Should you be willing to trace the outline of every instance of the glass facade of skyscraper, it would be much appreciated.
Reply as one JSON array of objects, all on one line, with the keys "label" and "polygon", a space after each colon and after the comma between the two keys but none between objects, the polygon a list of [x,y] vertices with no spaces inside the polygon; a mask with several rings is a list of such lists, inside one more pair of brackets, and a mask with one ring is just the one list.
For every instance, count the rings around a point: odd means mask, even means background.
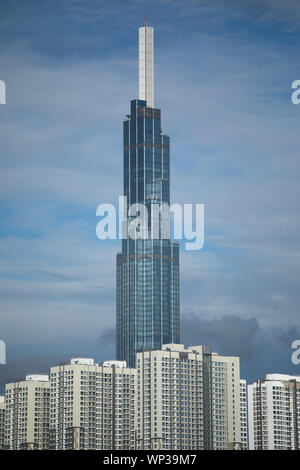
[{"label": "glass facade of skyscraper", "polygon": [[124,194],[127,198],[127,209],[137,203],[144,205],[148,210],[147,229],[148,239],[133,239],[128,237],[122,241],[122,252],[117,255],[117,360],[126,360],[130,367],[135,366],[135,353],[145,349],[160,349],[163,343],[179,343],[179,245],[171,241],[169,236],[162,235],[162,227],[170,221],[162,210],[159,219],[157,236],[153,237],[154,226],[152,214],[155,207],[159,209],[170,204],[170,138],[161,131],[161,114],[159,109],[147,107],[145,100],[132,100],[131,105],[131,113],[124,122]]}]

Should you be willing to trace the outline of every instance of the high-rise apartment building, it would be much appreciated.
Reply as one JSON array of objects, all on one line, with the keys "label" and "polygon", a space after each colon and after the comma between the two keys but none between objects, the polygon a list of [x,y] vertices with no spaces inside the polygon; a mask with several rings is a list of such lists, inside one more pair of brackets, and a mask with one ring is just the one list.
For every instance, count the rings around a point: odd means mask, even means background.
[{"label": "high-rise apartment building", "polygon": [[24,381],[17,381],[7,384],[5,390],[5,423],[4,448],[10,450],[35,450],[33,449],[42,450],[48,448],[49,415],[50,399],[50,384],[48,375],[27,375]]},{"label": "high-rise apartment building", "polygon": [[93,359],[87,358],[77,358],[71,360],[71,364],[51,367],[51,405],[49,443],[50,449],[99,449],[105,450],[134,449],[135,443],[134,414],[135,402],[135,382],[136,370],[127,368],[125,362],[109,361],[99,364],[95,364]]},{"label": "high-rise apartment building", "polygon": [[4,444],[5,426],[5,397],[1,395],[0,396],[0,450],[3,449]]},{"label": "high-rise apartment building", "polygon": [[246,380],[242,379],[240,379],[240,404],[241,426],[241,446],[242,450],[247,450],[248,448],[248,428],[247,407],[247,385]]},{"label": "high-rise apartment building", "polygon": [[241,448],[241,423],[239,358],[219,355],[211,351],[209,346],[195,346],[185,349],[183,345],[177,344],[166,344],[159,350],[144,351],[137,354],[136,413],[137,449],[222,449]]},{"label": "high-rise apartment building", "polygon": [[[168,232],[170,227],[168,214],[162,210],[170,205],[170,139],[161,129],[161,110],[154,107],[153,28],[146,24],[139,29],[139,99],[131,101],[130,115],[126,117],[123,127],[124,141],[124,195],[127,199],[126,210],[128,215],[127,222],[127,236],[122,241],[122,252],[117,255],[117,291],[116,350],[117,360],[125,360],[130,368],[135,366],[136,352],[151,348],[160,349],[163,343],[179,343],[179,245],[171,241]],[[136,203],[141,205],[148,210],[144,212],[144,225],[140,232],[140,238],[128,236],[128,229],[135,214],[127,212],[137,208]]]},{"label": "high-rise apartment building", "polygon": [[248,386],[248,410],[249,432],[249,450],[299,450],[300,446],[300,376],[293,376],[282,374],[267,374],[265,379],[260,379]]}]

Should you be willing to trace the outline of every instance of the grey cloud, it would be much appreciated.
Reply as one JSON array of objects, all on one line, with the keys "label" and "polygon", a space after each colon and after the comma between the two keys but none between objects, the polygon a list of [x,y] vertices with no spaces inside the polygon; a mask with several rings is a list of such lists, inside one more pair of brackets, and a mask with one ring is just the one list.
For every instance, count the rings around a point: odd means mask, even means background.
[{"label": "grey cloud", "polygon": [[286,328],[288,329],[284,330],[275,328],[274,334],[277,338],[280,343],[285,346],[287,345],[291,345],[294,340],[300,339],[300,330],[299,326],[294,325]]},{"label": "grey cloud", "polygon": [[195,314],[195,312],[187,311],[183,313],[181,324],[181,341],[188,345],[207,344],[212,346],[214,351],[220,354],[240,356],[241,376],[251,382],[260,377],[264,377],[268,373],[290,373],[296,375],[300,375],[300,368],[292,364],[291,359],[291,355],[293,351],[291,348],[291,341],[300,338],[300,331],[297,325],[291,327],[286,325],[280,328],[262,327],[256,318],[242,318],[237,315],[228,315],[218,318],[212,317],[208,319]]},{"label": "grey cloud", "polygon": [[77,282],[83,281],[84,278],[78,276],[78,277],[61,273],[40,269],[34,269],[29,271],[33,276],[43,280],[56,281],[79,281]]},{"label": "grey cloud", "polygon": [[4,395],[5,385],[7,383],[11,383],[17,380],[24,380],[26,375],[33,374],[49,374],[50,367],[53,366],[58,365],[65,360],[62,356],[58,354],[52,353],[53,354],[40,355],[36,356],[20,357],[17,359],[8,361],[6,365],[0,365],[0,393]]},{"label": "grey cloud", "polygon": [[116,329],[115,326],[110,326],[106,328],[105,328],[101,335],[99,337],[97,341],[97,345],[101,345],[114,344],[115,342]]},{"label": "grey cloud", "polygon": [[101,352],[101,356],[105,359],[103,360],[115,359],[116,337],[116,330],[115,326],[110,325],[103,330],[101,334],[98,338],[96,342],[95,347],[97,351]]},{"label": "grey cloud", "polygon": [[221,318],[211,320],[198,318],[195,314],[183,315],[181,325],[181,333],[182,341],[188,345],[207,344],[212,346],[216,351],[226,355],[238,355],[245,359],[249,359],[253,358],[255,346],[255,340],[260,327],[256,318],[245,319],[230,315],[227,315]]}]

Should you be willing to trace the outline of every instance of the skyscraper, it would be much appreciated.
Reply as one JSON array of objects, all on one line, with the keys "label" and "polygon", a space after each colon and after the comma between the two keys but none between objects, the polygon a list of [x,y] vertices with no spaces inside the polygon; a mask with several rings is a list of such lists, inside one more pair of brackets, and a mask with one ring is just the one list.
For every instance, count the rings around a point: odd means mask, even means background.
[{"label": "skyscraper", "polygon": [[[126,116],[123,127],[124,143],[124,195],[127,199],[127,210],[135,204],[141,204],[148,209],[146,237],[134,239],[128,236],[122,240],[122,252],[117,255],[117,327],[116,350],[117,360],[126,360],[128,366],[135,367],[136,353],[145,349],[160,349],[162,344],[179,343],[179,246],[161,233],[164,224],[169,224],[169,220],[161,209],[170,203],[170,139],[161,129],[161,110],[154,107],[154,91],[153,28],[147,25],[147,19],[145,25],[139,28],[139,99],[132,100],[130,115]],[[160,210],[158,233],[154,230],[153,215],[156,209]],[[132,219],[128,216],[127,228]]]}]

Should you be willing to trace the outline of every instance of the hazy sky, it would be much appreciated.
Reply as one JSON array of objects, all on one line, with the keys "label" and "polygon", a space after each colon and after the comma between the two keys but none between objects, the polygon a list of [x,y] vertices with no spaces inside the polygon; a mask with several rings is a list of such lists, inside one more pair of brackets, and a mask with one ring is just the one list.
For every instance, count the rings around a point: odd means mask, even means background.
[{"label": "hazy sky", "polygon": [[7,105],[0,105],[0,218],[0,336],[7,344],[7,364],[0,367],[0,384],[23,377],[25,373],[48,372],[48,367],[76,355],[93,357],[98,361],[114,358],[115,292],[115,256],[120,247],[120,241],[101,241],[96,238],[96,207],[103,202],[115,203],[122,192],[122,122],[138,92],[138,30],[147,14],[149,24],[155,28],[155,106],[162,109],[162,128],[171,137],[171,202],[205,204],[205,246],[200,252],[186,252],[182,246],[180,257],[182,342],[186,344],[211,344],[216,352],[241,356],[241,375],[250,381],[271,372],[300,374],[300,367],[291,363],[291,341],[300,339],[299,296],[300,279],[299,214],[300,186],[299,137],[300,107],[291,103],[291,83],[299,78],[300,6],[298,0],[215,0],[109,0],[35,0],[2,0],[0,8],[0,79],[7,83]]}]

